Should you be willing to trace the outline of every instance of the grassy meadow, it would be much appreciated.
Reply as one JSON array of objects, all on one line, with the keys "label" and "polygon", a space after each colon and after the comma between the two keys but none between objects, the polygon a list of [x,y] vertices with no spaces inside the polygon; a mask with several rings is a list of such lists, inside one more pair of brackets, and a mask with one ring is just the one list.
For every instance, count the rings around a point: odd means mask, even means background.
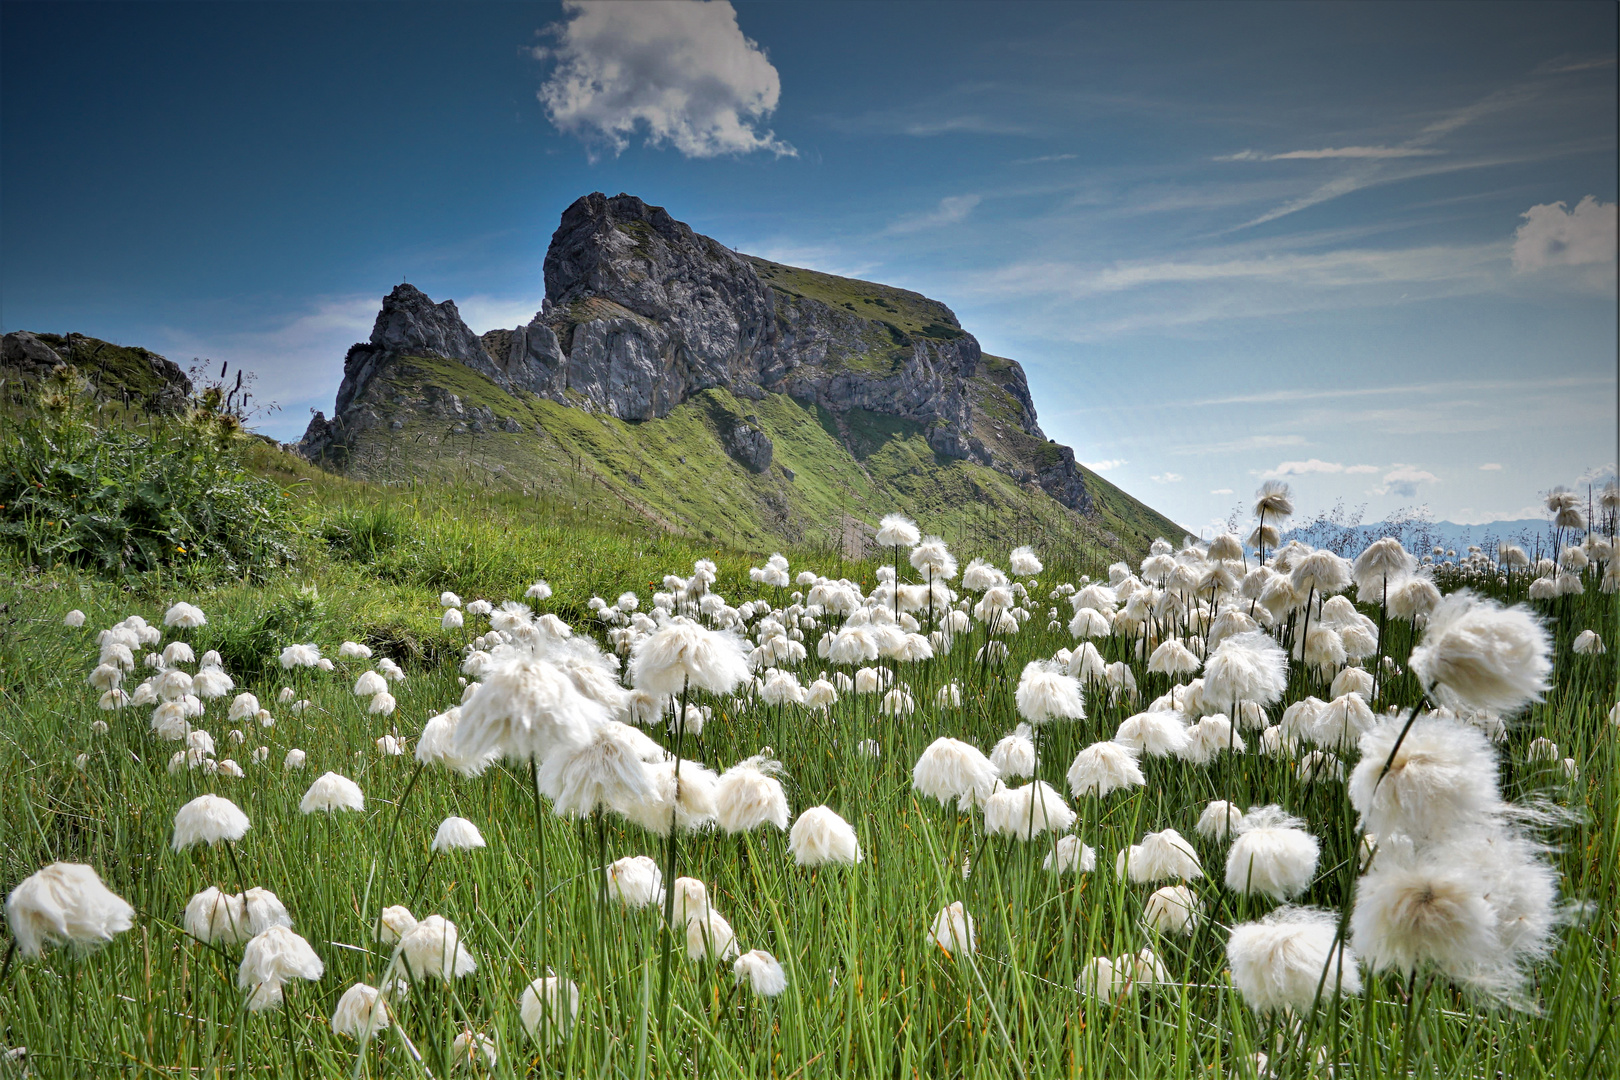
[{"label": "grassy meadow", "polygon": [[[787,991],[768,999],[739,986],[729,961],[675,959],[667,1021],[660,1018],[661,910],[630,910],[601,891],[604,860],[664,853],[663,839],[619,817],[563,819],[541,803],[525,766],[503,761],[476,779],[417,764],[411,755],[425,721],[463,699],[462,657],[489,625],[472,613],[459,631],[442,627],[441,591],[502,603],[544,578],[555,593],[535,606],[613,650],[589,599],[635,593],[645,614],[665,578],[710,558],[726,602],[764,601],[779,612],[805,590],[750,581],[765,556],[661,532],[585,497],[529,497],[448,483],[378,486],[333,479],[258,447],[249,464],[289,494],[291,561],[232,576],[173,564],[123,577],[7,556],[0,564],[0,890],[55,860],[87,863],[137,911],[133,927],[103,947],[12,957],[0,990],[0,1076],[831,1077],[1319,1076],[1600,1077],[1620,1075],[1620,1033],[1615,1030],[1620,781],[1614,656],[1571,652],[1580,630],[1620,641],[1615,599],[1588,567],[1584,594],[1526,602],[1527,578],[1449,568],[1436,580],[1533,606],[1555,638],[1553,690],[1509,725],[1500,746],[1503,796],[1568,809],[1547,839],[1565,898],[1590,902],[1532,978],[1530,1010],[1486,1006],[1439,978],[1366,973],[1363,994],[1335,996],[1293,1024],[1257,1016],[1227,978],[1228,932],[1278,905],[1222,886],[1227,846],[1194,828],[1210,799],[1286,807],[1322,844],[1314,879],[1295,903],[1338,911],[1356,882],[1361,834],[1342,781],[1300,770],[1308,747],[1263,754],[1259,729],[1208,765],[1144,755],[1145,786],[1069,799],[1069,762],[1171,688],[1171,676],[1148,672],[1137,639],[1114,633],[1093,640],[1105,659],[1130,664],[1135,694],[1087,685],[1085,717],[1039,727],[1037,776],[1065,795],[1096,869],[1059,875],[1042,868],[1057,839],[986,837],[983,817],[919,795],[912,765],[935,738],[951,735],[986,751],[1021,722],[1014,695],[1026,663],[1077,648],[1063,585],[1110,577],[1103,551],[1036,549],[1047,565],[1024,582],[1029,621],[1005,640],[1006,658],[978,656],[988,631],[977,621],[930,661],[884,663],[917,703],[911,715],[885,715],[881,693],[842,692],[830,709],[766,704],[747,683],[737,696],[696,698],[713,713],[684,754],[719,771],[768,747],[780,761],[791,815],[824,803],[855,827],[864,859],[853,867],[798,868],[779,829],[682,834],[678,873],[701,879],[744,950],[767,949],[786,971]],[[177,600],[200,606],[207,624],[162,635],[219,654],[236,687],[193,721],[241,771],[169,765],[177,746],[149,730],[149,707],[97,708],[98,632],[135,613],[155,625]],[[187,900],[206,887],[271,889],[325,965],[319,980],[289,982],[281,1008],[250,1012],[236,977],[244,946],[197,942],[181,926]],[[392,950],[373,934],[380,907],[399,904],[453,921],[477,969],[396,993],[393,1024],[363,1047],[331,1029],[337,1000],[355,982],[379,984]],[[1169,826],[1193,844],[1204,875],[1189,882],[1205,913],[1190,936],[1146,929],[1142,909],[1154,887],[1115,873],[1116,853]],[[173,851],[174,812],[208,791],[231,798],[253,822],[238,844]],[[526,986],[552,973],[578,985],[578,1018],[562,1032],[527,1032],[518,1005]],[[1166,976],[1099,998],[1075,989],[1089,960],[1155,951]],[[1372,708],[1411,708],[1421,690],[1406,669],[1413,626],[1389,619],[1381,648],[1400,672],[1381,680]],[[875,588],[879,565],[824,548],[784,551],[792,568]],[[355,780],[366,795],[361,812],[302,814],[298,806],[312,780],[331,770]],[[977,950],[952,956],[928,937],[936,912],[958,900],[975,921]],[[370,714],[354,682],[386,656],[403,670],[392,715]],[[804,684],[838,667],[816,657],[816,641],[842,619],[799,610],[806,660],[788,666]],[[1332,675],[1297,663],[1267,722],[1308,694],[1331,700]],[[434,854],[434,830],[451,814],[474,821],[488,846]],[[282,669],[280,650],[308,641],[335,669]],[[226,718],[233,695],[254,692],[274,723]],[[1007,565],[1007,551],[965,541],[956,554]],[[366,644],[372,659],[336,659],[344,641]],[[961,704],[940,705],[940,688],[955,683]],[[403,755],[384,753],[382,737],[402,739]],[[154,672],[137,665],[126,689]]]}]

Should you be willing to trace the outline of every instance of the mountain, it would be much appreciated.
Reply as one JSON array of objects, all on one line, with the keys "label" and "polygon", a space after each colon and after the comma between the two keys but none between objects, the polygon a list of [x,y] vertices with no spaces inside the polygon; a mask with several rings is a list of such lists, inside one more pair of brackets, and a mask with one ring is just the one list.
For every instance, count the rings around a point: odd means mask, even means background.
[{"label": "mountain", "polygon": [[90,383],[101,397],[159,412],[174,412],[184,408],[193,391],[193,384],[177,364],[160,355],[138,347],[118,345],[76,333],[63,335],[14,331],[0,339],[0,367],[14,382],[35,383],[49,376],[58,365],[71,365]]},{"label": "mountain", "polygon": [[1135,553],[1157,534],[1178,540],[1184,530],[1077,464],[1073,452],[1042,433],[1021,366],[984,353],[946,305],[906,290],[824,274],[737,253],[631,195],[580,198],[564,212],[544,260],[545,301],[527,326],[474,335],[450,300],[436,303],[412,285],[399,285],[384,300],[370,339],[349,349],[332,417],[316,413],[297,449],[312,462],[373,478],[468,472],[523,490],[544,492],[570,474],[607,487],[636,512],[663,526],[760,545],[779,539],[857,545],[880,515],[896,508],[987,537],[1047,537]]},{"label": "mountain", "polygon": [[1409,551],[1419,556],[1430,555],[1435,548],[1466,553],[1468,546],[1478,546],[1493,554],[1499,543],[1515,544],[1534,554],[1551,550],[1553,534],[1551,523],[1541,519],[1504,520],[1471,525],[1442,521],[1408,519],[1353,525],[1337,525],[1327,521],[1317,521],[1284,533],[1285,539],[1296,539],[1349,556],[1357,554],[1372,542],[1387,536],[1397,537]]}]

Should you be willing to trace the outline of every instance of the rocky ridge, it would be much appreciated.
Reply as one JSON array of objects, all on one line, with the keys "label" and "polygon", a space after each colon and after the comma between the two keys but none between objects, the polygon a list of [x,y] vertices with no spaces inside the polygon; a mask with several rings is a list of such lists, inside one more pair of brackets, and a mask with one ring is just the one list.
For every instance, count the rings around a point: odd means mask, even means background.
[{"label": "rocky ridge", "polygon": [[[297,449],[312,461],[344,460],[367,429],[401,425],[397,410],[406,406],[466,430],[521,430],[522,425],[443,387],[425,385],[416,400],[406,400],[386,373],[410,367],[412,357],[457,360],[511,394],[531,393],[555,402],[629,421],[657,420],[705,389],[724,388],[737,398],[758,400],[777,392],[819,406],[837,420],[846,445],[856,448],[841,419],[860,410],[919,425],[932,451],[942,459],[970,460],[1035,486],[1071,510],[1088,513],[1093,501],[1071,450],[1048,441],[1038,424],[1023,370],[1013,361],[987,356],[946,306],[911,292],[793,268],[737,253],[633,196],[594,193],[566,209],[544,260],[545,301],[527,326],[475,335],[449,300],[437,304],[412,285],[398,285],[385,299],[369,341],[350,347],[332,418],[316,413]],[[717,433],[730,455],[754,473],[770,468],[771,438],[742,416]]]}]

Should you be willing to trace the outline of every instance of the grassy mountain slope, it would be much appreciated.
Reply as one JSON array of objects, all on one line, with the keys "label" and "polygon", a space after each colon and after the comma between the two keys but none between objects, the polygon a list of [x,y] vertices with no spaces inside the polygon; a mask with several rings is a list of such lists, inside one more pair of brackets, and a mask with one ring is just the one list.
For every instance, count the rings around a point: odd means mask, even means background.
[{"label": "grassy mountain slope", "polygon": [[[1099,520],[1089,520],[1058,504],[1037,488],[977,463],[941,458],[931,450],[917,424],[860,410],[838,415],[775,393],[756,401],[738,399],[723,389],[704,390],[659,421],[630,422],[569,407],[529,394],[512,395],[458,361],[414,356],[380,377],[388,381],[372,395],[385,421],[360,434],[351,458],[351,472],[398,483],[415,477],[476,480],[493,487],[551,499],[608,498],[661,527],[754,550],[785,543],[860,552],[878,516],[898,508],[957,541],[1011,546],[1023,542],[1123,553],[1139,551],[1155,534],[1178,535],[1180,531],[1110,486],[1099,500]],[[757,474],[727,454],[721,435],[741,421],[757,426],[774,441],[773,461]],[[487,408],[498,420],[477,424],[434,417],[416,406],[435,388],[457,395],[465,409]],[[1002,392],[987,383],[986,397]]]}]

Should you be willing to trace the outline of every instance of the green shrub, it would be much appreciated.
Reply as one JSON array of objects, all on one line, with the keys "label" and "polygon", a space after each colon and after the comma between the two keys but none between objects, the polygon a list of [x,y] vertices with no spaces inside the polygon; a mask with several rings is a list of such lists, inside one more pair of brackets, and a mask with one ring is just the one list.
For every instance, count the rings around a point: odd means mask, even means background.
[{"label": "green shrub", "polygon": [[291,501],[276,485],[250,473],[244,459],[243,433],[234,418],[199,410],[182,418],[118,417],[95,410],[85,384],[71,367],[51,379],[38,399],[13,406],[0,423],[0,541],[28,563],[45,567],[66,565],[114,576],[131,576],[163,568],[187,577],[256,575],[292,559],[294,522]]}]

